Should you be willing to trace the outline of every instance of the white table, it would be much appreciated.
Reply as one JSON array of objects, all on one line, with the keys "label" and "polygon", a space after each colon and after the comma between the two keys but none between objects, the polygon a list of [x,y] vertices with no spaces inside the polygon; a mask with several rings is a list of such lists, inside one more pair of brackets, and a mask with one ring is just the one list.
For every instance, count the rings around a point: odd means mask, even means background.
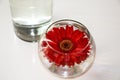
[{"label": "white table", "polygon": [[[96,43],[97,49],[96,59],[93,66],[92,67],[87,73],[80,77],[75,78],[74,80],[120,80],[120,0],[54,0],[54,6],[53,11],[54,9],[53,16],[53,21],[65,18],[76,20],[86,25],[89,30],[94,38]],[[65,80],[54,76],[45,69],[41,63],[38,56],[38,51],[37,43],[31,43],[25,42],[16,37],[15,33],[14,32],[11,20],[10,11],[8,0],[0,0],[0,80]]]}]

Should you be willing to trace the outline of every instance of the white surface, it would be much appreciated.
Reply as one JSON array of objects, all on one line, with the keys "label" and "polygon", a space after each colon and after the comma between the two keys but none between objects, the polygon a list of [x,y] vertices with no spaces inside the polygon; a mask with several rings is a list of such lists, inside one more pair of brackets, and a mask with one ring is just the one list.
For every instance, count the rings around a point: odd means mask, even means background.
[{"label": "white surface", "polygon": [[[54,7],[53,20],[56,20],[64,18],[68,18],[76,20],[86,25],[89,30],[94,38],[96,43],[97,49],[96,59],[94,64],[92,67],[87,73],[80,77],[75,78],[74,80],[120,80],[120,0],[54,0]],[[54,76],[45,69],[42,65],[39,59],[37,51],[37,43],[28,43],[23,41],[19,39],[15,36],[11,20],[10,12],[9,7],[8,0],[0,0],[0,80],[51,80],[65,80]]]}]

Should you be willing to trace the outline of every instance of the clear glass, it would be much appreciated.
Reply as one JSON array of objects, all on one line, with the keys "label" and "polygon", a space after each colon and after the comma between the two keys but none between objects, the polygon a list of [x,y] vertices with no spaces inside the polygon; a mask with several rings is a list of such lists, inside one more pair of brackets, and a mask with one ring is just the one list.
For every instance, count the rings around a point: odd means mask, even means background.
[{"label": "clear glass", "polygon": [[31,41],[38,40],[38,36],[39,36],[41,32],[40,31],[40,27],[44,24],[50,21],[52,17],[52,0],[9,0],[11,9],[12,18],[15,29],[15,31],[18,37],[24,40]]},{"label": "clear glass", "polygon": [[60,20],[55,22],[49,26],[49,27],[46,31],[40,38],[38,46],[39,50],[39,57],[44,66],[51,72],[56,75],[63,78],[73,78],[81,75],[88,71],[89,69],[92,65],[94,61],[95,57],[95,44],[93,39],[87,28],[82,24],[79,22],[73,20],[65,19],[64,20]]}]

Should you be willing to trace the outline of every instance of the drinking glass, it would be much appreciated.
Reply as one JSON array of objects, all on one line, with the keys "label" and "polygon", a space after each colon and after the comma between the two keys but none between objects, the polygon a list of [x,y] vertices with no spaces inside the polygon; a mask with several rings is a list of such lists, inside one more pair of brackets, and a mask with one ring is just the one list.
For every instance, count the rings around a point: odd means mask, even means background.
[{"label": "drinking glass", "polygon": [[37,41],[39,39],[40,35],[44,30],[45,26],[46,28],[48,23],[51,19],[52,17],[52,0],[9,0],[11,10],[12,20],[13,22],[16,35],[21,39],[27,41]]}]

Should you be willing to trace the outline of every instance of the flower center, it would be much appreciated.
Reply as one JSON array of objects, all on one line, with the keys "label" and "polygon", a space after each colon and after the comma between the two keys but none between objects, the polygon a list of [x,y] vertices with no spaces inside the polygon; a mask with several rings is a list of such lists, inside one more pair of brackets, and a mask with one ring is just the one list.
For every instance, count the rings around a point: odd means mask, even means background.
[{"label": "flower center", "polygon": [[60,48],[64,51],[68,51],[72,49],[73,45],[72,41],[70,40],[64,40],[60,42]]}]

